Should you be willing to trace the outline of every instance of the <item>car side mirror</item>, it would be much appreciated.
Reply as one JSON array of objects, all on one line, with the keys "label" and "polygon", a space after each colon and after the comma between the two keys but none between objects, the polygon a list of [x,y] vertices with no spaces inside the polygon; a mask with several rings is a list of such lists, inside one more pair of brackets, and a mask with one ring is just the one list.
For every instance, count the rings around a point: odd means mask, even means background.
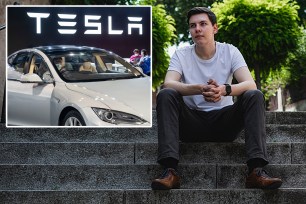
[{"label": "car side mirror", "polygon": [[21,76],[20,82],[25,83],[41,83],[43,82],[41,78],[36,74],[32,73],[34,74],[26,74]]}]

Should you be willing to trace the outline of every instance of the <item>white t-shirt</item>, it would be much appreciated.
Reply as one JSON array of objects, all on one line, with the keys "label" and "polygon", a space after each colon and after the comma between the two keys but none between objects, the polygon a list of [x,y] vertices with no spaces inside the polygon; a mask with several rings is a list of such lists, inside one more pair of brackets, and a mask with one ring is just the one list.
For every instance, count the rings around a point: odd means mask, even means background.
[{"label": "white t-shirt", "polygon": [[[227,83],[231,84],[234,72],[238,69],[244,67],[247,69],[247,65],[242,55],[238,49],[234,46],[230,44],[216,42],[216,53],[212,58],[208,60],[204,60],[198,57],[195,51],[195,45],[192,45],[178,49],[174,54],[171,59],[168,71],[176,71],[182,75],[182,82],[188,84],[207,84],[208,80],[212,79],[216,80],[219,85]],[[222,97],[220,101],[215,103],[205,101],[202,95],[194,95],[190,96],[183,96],[184,101],[189,108],[194,109],[205,111],[217,110],[229,105],[232,105],[233,103],[232,97]]]}]

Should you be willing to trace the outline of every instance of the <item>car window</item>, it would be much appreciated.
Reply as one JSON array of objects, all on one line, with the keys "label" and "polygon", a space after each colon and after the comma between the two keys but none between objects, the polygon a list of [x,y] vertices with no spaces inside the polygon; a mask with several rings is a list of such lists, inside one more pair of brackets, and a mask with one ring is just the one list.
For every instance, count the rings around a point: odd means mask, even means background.
[{"label": "car window", "polygon": [[34,55],[32,59],[33,67],[34,65],[33,73],[37,74],[43,81],[49,83],[49,82],[53,82],[53,78],[48,66],[44,60],[40,55]]},{"label": "car window", "polygon": [[20,79],[22,75],[31,74],[36,74],[45,82],[53,82],[53,78],[46,63],[40,55],[36,54],[31,54],[27,52],[22,52],[9,57],[8,60],[9,67],[8,68],[8,79],[13,80],[20,80]]},{"label": "car window", "polygon": [[13,67],[14,67],[16,71],[23,73],[24,73],[25,69],[25,65],[27,64],[28,58],[28,53],[21,53],[19,54],[18,54],[13,62]]},{"label": "car window", "polygon": [[14,54],[8,57],[8,64],[11,66],[13,66],[14,59],[16,58],[17,54]]},{"label": "car window", "polygon": [[15,55],[10,56],[8,59],[8,65],[9,63],[8,70],[8,79],[17,80],[19,80],[21,75],[27,72],[28,63],[29,59],[29,53],[27,52],[23,52]]},{"label": "car window", "polygon": [[142,77],[145,76],[134,67],[122,58],[112,53],[105,52],[77,51],[72,51],[68,52],[64,52],[50,53],[49,57],[54,67],[59,74],[61,78],[68,82],[84,82],[89,81],[112,80],[126,79]]}]

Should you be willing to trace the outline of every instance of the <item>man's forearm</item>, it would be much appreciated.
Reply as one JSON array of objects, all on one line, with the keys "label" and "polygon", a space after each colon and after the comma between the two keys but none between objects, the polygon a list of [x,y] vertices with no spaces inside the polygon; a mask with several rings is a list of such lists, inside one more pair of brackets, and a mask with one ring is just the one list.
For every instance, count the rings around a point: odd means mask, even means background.
[{"label": "man's forearm", "polygon": [[253,90],[257,89],[255,82],[251,81],[243,81],[245,82],[241,82],[238,84],[233,84],[231,87],[232,91],[230,95],[233,96],[238,96],[245,92],[245,91],[249,90]]},{"label": "man's forearm", "polygon": [[184,96],[191,95],[198,95],[202,94],[204,85],[198,84],[185,84],[181,82],[176,81],[172,81],[170,82],[165,82],[164,85],[165,88],[170,88],[174,89],[180,93],[180,94]]}]

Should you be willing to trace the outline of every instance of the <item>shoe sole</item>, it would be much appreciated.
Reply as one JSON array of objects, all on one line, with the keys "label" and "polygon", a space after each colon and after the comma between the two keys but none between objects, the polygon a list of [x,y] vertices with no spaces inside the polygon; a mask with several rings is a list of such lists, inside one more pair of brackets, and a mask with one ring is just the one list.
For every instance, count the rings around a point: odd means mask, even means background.
[{"label": "shoe sole", "polygon": [[277,189],[282,185],[282,181],[277,181],[279,182],[275,182],[270,185],[266,186],[247,186],[246,184],[246,188],[254,188],[265,189],[272,190]]},{"label": "shoe sole", "polygon": [[176,189],[180,189],[180,185],[174,186],[171,188],[167,187],[169,186],[162,185],[162,184],[157,182],[153,182],[151,185],[152,190],[167,190]]}]

